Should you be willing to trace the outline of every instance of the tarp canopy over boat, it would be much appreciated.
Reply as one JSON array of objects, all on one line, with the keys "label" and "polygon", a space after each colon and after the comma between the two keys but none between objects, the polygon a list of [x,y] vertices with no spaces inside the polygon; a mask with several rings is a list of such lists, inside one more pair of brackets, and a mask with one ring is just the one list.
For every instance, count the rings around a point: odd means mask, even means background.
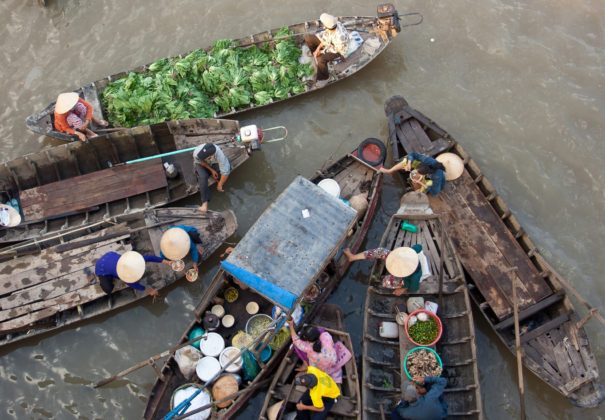
[{"label": "tarp canopy over boat", "polygon": [[264,212],[229,256],[222,264],[222,268],[285,310],[291,310],[310,284],[314,282],[341,245],[355,220],[356,211],[338,199],[331,196],[311,182],[299,175]]}]

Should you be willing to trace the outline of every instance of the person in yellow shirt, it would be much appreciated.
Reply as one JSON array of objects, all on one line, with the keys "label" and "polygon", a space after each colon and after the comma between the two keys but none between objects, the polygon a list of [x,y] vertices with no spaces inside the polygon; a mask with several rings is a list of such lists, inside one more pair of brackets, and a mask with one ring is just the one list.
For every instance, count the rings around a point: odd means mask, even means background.
[{"label": "person in yellow shirt", "polygon": [[304,386],[308,389],[302,396],[300,400],[297,404],[297,419],[309,420],[318,420],[327,418],[331,407],[336,403],[336,398],[340,396],[340,390],[336,383],[328,374],[313,366],[309,366],[305,374],[298,376],[295,380],[295,384]]}]

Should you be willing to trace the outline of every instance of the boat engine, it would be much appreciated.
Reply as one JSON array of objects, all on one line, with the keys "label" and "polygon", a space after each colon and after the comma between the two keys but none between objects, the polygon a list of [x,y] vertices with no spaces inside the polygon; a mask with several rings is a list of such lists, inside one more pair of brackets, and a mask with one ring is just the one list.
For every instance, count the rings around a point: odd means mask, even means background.
[{"label": "boat engine", "polygon": [[250,146],[251,150],[260,150],[263,137],[263,133],[261,129],[255,125],[249,125],[241,128],[240,131],[240,138],[243,143]]},{"label": "boat engine", "polygon": [[379,21],[380,29],[386,32],[391,31],[391,35],[394,36],[401,31],[401,27],[399,15],[393,4],[388,3],[378,5],[377,10],[377,14]]}]

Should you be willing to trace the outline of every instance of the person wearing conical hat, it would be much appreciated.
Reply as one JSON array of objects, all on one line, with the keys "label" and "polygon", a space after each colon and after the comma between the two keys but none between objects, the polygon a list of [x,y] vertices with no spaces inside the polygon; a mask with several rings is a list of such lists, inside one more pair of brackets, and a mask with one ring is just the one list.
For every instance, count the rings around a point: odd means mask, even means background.
[{"label": "person wearing conical hat", "polygon": [[197,273],[200,256],[203,252],[202,243],[199,232],[194,226],[180,224],[180,225],[170,226],[163,234],[160,241],[161,257],[174,261],[183,259],[187,254],[191,254],[191,258],[193,262],[193,268]]},{"label": "person wearing conical hat", "polygon": [[93,117],[93,108],[91,104],[83,99],[75,92],[68,92],[62,93],[57,97],[54,113],[54,126],[57,131],[70,134],[75,135],[82,141],[86,141],[88,138],[92,138],[98,136],[90,128],[90,123],[93,122],[102,128],[108,125],[107,121]]},{"label": "person wearing conical hat", "polygon": [[416,244],[409,247],[401,247],[390,250],[386,248],[380,248],[370,249],[357,254],[352,254],[349,248],[344,249],[344,254],[350,262],[362,260],[385,260],[386,268],[389,274],[382,277],[382,287],[393,290],[394,296],[399,296],[407,292],[414,293],[418,291],[423,277],[422,268],[420,261],[421,256],[424,257],[422,245]]},{"label": "person wearing conical hat", "polygon": [[456,179],[461,176],[464,170],[464,165],[460,157],[452,153],[444,153],[440,155],[435,159],[417,152],[411,152],[400,162],[389,169],[383,168],[379,168],[382,173],[392,174],[397,171],[402,170],[410,173],[409,179],[412,187],[414,190],[433,195],[437,195],[445,186],[446,180],[451,181]]},{"label": "person wearing conical hat", "polygon": [[325,29],[316,34],[306,34],[304,37],[304,42],[312,53],[317,65],[317,73],[316,78],[318,87],[323,87],[329,78],[329,74],[328,63],[337,59],[344,59],[348,52],[351,38],[349,33],[341,22],[335,17],[327,13],[322,13],[319,20]]},{"label": "person wearing conical hat", "polygon": [[159,257],[151,255],[144,256],[135,251],[128,251],[121,255],[115,251],[111,251],[106,253],[97,260],[95,266],[95,274],[99,280],[100,285],[103,291],[108,295],[112,293],[116,279],[122,280],[130,287],[136,290],[145,291],[149,295],[154,297],[159,295],[158,291],[151,287],[146,287],[139,283],[145,272],[145,262],[163,263],[169,265],[169,261]]}]

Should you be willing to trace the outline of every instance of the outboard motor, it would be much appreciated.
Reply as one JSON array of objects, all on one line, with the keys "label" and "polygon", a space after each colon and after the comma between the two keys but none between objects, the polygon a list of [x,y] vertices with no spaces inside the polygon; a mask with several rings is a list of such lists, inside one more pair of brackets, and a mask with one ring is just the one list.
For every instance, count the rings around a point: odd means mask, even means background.
[{"label": "outboard motor", "polygon": [[255,125],[250,125],[240,128],[240,137],[241,141],[247,145],[249,145],[252,151],[259,150],[261,149],[261,145],[263,138],[263,133],[261,129]]},{"label": "outboard motor", "polygon": [[394,36],[401,31],[401,27],[399,15],[393,4],[388,3],[378,5],[377,10],[377,14],[379,21],[380,28],[386,32],[391,31],[391,35]]}]

